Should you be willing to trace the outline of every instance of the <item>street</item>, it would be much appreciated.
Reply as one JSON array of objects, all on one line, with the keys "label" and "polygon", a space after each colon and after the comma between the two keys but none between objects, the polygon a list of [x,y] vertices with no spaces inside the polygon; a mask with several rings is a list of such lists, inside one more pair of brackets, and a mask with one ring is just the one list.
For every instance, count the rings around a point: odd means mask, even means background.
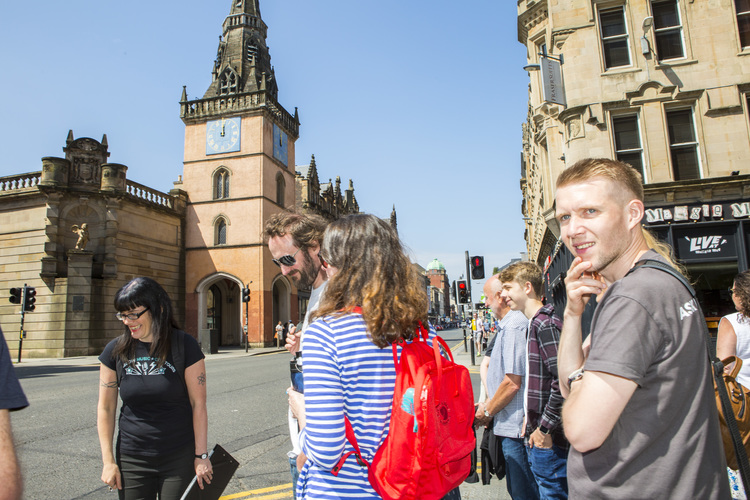
[{"label": "street", "polygon": [[[98,362],[95,357],[81,357],[62,360],[27,360],[14,366],[30,402],[29,408],[12,414],[12,424],[25,479],[25,499],[41,500],[116,498],[101,481],[101,458],[96,429],[96,410],[98,390]],[[289,353],[279,352],[251,355],[240,349],[229,349],[206,358],[208,393],[209,428],[209,447],[218,442],[239,461],[240,466],[223,494],[236,499],[271,499],[292,498],[287,452],[290,448],[286,414],[287,408],[285,390],[289,385]],[[475,367],[471,366],[470,356],[459,342],[462,330],[448,330],[440,333],[453,349],[456,360],[470,367],[475,393],[479,394],[479,356]],[[461,488],[463,498],[507,498],[504,482],[495,480],[488,486],[463,484]]]}]

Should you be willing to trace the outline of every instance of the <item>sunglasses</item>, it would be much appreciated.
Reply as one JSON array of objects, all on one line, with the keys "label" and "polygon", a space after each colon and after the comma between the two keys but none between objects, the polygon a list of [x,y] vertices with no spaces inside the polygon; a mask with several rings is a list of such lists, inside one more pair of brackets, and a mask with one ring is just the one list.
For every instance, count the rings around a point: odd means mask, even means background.
[{"label": "sunglasses", "polygon": [[329,264],[328,263],[321,254],[322,253],[318,253],[318,258],[323,268],[328,268]]},{"label": "sunglasses", "polygon": [[733,288],[729,288],[728,290],[730,294],[730,295],[734,295],[735,291],[735,289]]},{"label": "sunglasses", "polygon": [[121,321],[127,319],[131,321],[134,321],[138,319],[145,313],[150,309],[147,306],[144,310],[138,313],[122,314],[124,313],[118,312],[115,314],[116,318]]},{"label": "sunglasses", "polygon": [[295,265],[296,261],[295,256],[300,251],[299,247],[298,249],[294,254],[290,255],[285,255],[277,259],[272,259],[273,263],[280,267],[283,265],[287,267],[291,267],[291,266]]}]

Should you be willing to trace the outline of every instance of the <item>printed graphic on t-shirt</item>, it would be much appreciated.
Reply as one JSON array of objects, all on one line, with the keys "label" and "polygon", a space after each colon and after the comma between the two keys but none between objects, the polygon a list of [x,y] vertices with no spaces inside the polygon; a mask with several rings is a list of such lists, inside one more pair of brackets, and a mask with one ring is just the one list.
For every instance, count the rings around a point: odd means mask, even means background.
[{"label": "printed graphic on t-shirt", "polygon": [[159,367],[158,358],[147,357],[139,357],[133,360],[130,360],[124,367],[125,375],[163,375],[168,367],[174,374],[176,371],[175,367],[166,360],[162,366]]}]

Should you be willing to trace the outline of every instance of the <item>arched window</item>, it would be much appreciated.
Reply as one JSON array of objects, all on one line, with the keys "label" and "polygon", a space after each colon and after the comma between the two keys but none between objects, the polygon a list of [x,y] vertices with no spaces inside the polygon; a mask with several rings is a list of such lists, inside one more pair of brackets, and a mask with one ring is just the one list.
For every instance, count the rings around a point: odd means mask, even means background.
[{"label": "arched window", "polygon": [[227,170],[222,168],[217,171],[214,177],[214,191],[214,199],[222,199],[229,198],[229,181],[230,175]]},{"label": "arched window", "polygon": [[277,203],[281,206],[285,206],[285,181],[283,175],[280,173],[278,173],[276,179],[276,199]]},{"label": "arched window", "polygon": [[220,79],[220,94],[225,95],[223,94],[236,93],[237,91],[237,77],[235,73],[227,69],[222,75]]},{"label": "arched window", "polygon": [[220,218],[216,221],[215,228],[215,245],[225,245],[227,242],[227,226],[226,222],[224,218]]}]

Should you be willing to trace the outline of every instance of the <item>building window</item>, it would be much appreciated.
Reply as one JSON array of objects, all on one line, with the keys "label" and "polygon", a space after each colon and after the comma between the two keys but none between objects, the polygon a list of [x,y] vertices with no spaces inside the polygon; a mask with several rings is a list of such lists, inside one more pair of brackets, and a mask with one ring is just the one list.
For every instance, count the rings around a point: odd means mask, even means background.
[{"label": "building window", "polygon": [[629,66],[631,63],[630,59],[629,40],[624,12],[624,7],[604,10],[600,11],[599,15],[603,54],[604,54],[605,66],[607,69],[616,67]]},{"label": "building window", "polygon": [[678,5],[676,0],[669,0],[665,1],[654,1],[651,3],[654,20],[654,33],[656,44],[656,50],[659,61],[680,58],[685,56],[683,44],[682,29]]},{"label": "building window", "polygon": [[229,198],[229,173],[226,169],[221,169],[214,175],[214,199],[222,199]]},{"label": "building window", "polygon": [[740,41],[741,47],[750,47],[750,0],[735,0],[735,4],[737,15],[737,19]]},{"label": "building window", "polygon": [[215,228],[215,245],[225,245],[227,241],[227,226],[226,222],[223,218],[219,218],[216,223]]},{"label": "building window", "polygon": [[235,73],[231,71],[227,70],[222,75],[220,79],[220,94],[237,93],[237,77]]},{"label": "building window", "polygon": [[277,204],[281,206],[285,206],[285,181],[282,174],[278,173],[276,179],[276,198]]},{"label": "building window", "polygon": [[694,179],[700,179],[700,168],[697,142],[692,109],[679,109],[666,112],[673,177],[675,181]]},{"label": "building window", "polygon": [[612,119],[615,150],[617,160],[629,164],[634,168],[645,178],[643,166],[643,150],[641,144],[638,115],[627,115],[625,116],[614,116]]}]

